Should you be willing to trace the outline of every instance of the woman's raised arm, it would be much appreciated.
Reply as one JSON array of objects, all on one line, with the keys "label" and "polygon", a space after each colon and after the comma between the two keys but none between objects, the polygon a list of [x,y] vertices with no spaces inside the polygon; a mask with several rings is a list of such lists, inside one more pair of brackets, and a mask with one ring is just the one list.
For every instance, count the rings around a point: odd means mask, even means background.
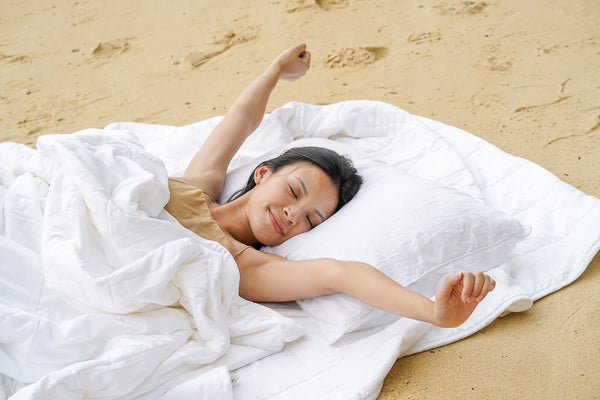
[{"label": "woman's raised arm", "polygon": [[184,177],[189,183],[199,187],[213,198],[218,199],[220,195],[229,163],[244,141],[259,125],[263,118],[268,100],[279,79],[293,81],[303,76],[310,67],[310,53],[306,51],[306,45],[302,44],[290,48],[279,55],[260,76],[251,83],[239,96],[223,118],[210,134],[206,141],[190,162],[184,173]]}]

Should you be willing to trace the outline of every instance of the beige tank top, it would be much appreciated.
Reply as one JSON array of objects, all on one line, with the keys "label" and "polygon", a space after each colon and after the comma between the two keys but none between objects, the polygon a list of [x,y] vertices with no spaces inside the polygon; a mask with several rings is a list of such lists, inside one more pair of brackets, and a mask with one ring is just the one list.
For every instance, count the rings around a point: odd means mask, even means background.
[{"label": "beige tank top", "polygon": [[234,257],[251,246],[246,246],[234,253],[233,248],[228,238],[214,219],[210,211],[207,199],[208,195],[204,193],[201,189],[176,178],[169,178],[170,198],[164,209],[178,220],[183,226],[198,235],[206,239],[216,241],[225,247]]}]

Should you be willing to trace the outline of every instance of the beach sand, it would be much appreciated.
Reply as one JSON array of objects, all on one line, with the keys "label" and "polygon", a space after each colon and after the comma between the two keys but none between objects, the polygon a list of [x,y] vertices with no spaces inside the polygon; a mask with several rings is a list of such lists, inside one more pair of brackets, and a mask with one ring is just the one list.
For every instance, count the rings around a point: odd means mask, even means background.
[{"label": "beach sand", "polygon": [[[0,9],[0,140],[19,142],[34,146],[37,136],[54,133],[69,133],[118,121],[181,125],[224,114],[237,95],[281,51],[298,42],[306,42],[312,54],[312,67],[306,77],[295,83],[282,82],[270,98],[269,111],[293,100],[321,104],[353,99],[380,100],[473,133],[512,154],[533,161],[589,195],[600,197],[600,3],[596,0],[501,1],[379,0],[220,0],[151,2],[82,0],[71,2],[35,2],[3,0]],[[586,271],[575,283],[536,302],[528,311],[499,318],[483,330],[459,342],[398,360],[386,378],[380,399],[600,399],[600,255],[596,257]]]}]

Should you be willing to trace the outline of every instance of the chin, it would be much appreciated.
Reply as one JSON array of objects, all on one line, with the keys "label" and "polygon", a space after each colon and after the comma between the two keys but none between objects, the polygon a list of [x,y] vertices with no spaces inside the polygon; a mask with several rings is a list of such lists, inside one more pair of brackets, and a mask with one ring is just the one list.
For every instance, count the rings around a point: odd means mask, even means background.
[{"label": "chin", "polygon": [[273,236],[275,235],[268,235],[257,233],[253,235],[258,245],[263,246],[275,246],[282,243],[283,239],[278,241],[276,237]]},{"label": "chin", "polygon": [[259,240],[259,242],[261,245],[266,246],[273,247],[283,243],[286,240],[282,240],[276,241],[278,240],[272,240],[267,239],[263,240]]}]

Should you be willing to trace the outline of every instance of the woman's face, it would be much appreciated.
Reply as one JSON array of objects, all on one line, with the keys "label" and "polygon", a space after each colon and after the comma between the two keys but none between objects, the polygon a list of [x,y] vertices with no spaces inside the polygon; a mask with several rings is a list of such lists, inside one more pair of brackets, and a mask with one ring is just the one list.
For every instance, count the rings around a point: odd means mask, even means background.
[{"label": "woman's face", "polygon": [[297,163],[283,167],[273,174],[267,165],[259,165],[254,175],[256,186],[251,192],[251,196],[249,200],[248,219],[253,234],[260,243],[271,246],[277,245],[298,234],[308,231],[321,223],[332,215],[338,203],[338,190],[331,180],[320,168],[308,163]]}]

